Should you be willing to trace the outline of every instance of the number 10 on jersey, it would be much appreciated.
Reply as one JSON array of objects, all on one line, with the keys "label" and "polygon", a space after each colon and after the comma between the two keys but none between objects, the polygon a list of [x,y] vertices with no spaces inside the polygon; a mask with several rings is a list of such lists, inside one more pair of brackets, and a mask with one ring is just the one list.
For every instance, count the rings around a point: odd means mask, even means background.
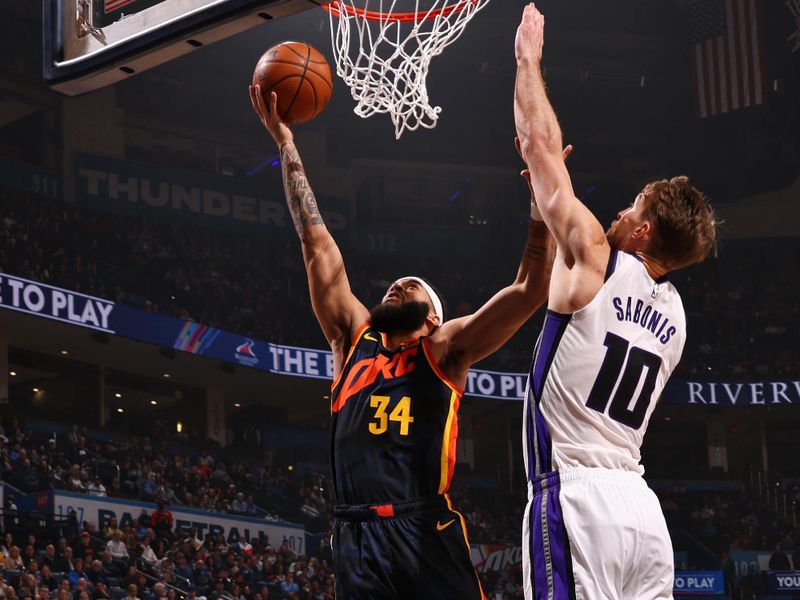
[{"label": "number 10 on jersey", "polygon": [[414,418],[411,414],[411,399],[408,395],[401,398],[401,399],[390,413],[386,413],[391,400],[389,396],[384,396],[374,395],[370,397],[370,406],[376,410],[373,417],[374,421],[369,423],[369,432],[375,435],[380,435],[386,432],[389,426],[389,421],[391,421],[399,423],[399,432],[401,436],[405,436],[409,435],[410,424],[414,422]]},{"label": "number 10 on jersey", "polygon": [[[614,420],[635,429],[642,425],[655,387],[656,380],[662,361],[660,357],[644,349],[634,346],[629,348],[629,341],[612,333],[608,332],[604,341],[607,351],[596,380],[590,393],[586,406],[601,413],[605,413],[608,407],[608,416]],[[639,395],[631,408],[631,401],[641,379],[642,372],[647,367],[647,373]],[[616,386],[616,392],[610,397]]]}]

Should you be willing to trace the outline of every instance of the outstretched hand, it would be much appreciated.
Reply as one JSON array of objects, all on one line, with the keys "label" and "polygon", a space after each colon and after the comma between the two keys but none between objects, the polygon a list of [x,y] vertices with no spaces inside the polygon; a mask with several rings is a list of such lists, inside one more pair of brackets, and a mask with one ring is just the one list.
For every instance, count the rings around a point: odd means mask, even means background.
[{"label": "outstretched hand", "polygon": [[[535,205],[535,196],[532,184],[530,170],[526,168],[520,171],[520,175],[526,180],[531,194],[531,200]],[[562,157],[565,162],[571,154],[573,150],[573,146],[569,144],[562,150]],[[522,158],[520,142],[519,138],[515,136],[515,147]]]},{"label": "outstretched hand", "polygon": [[293,141],[293,135],[287,124],[283,121],[278,113],[277,106],[277,95],[274,91],[270,93],[269,102],[268,106],[261,89],[259,85],[249,86],[249,92],[254,111],[255,111],[262,123],[271,135],[279,147],[286,143]]},{"label": "outstretched hand", "polygon": [[533,2],[525,6],[521,22],[516,32],[515,45],[515,54],[517,62],[524,60],[530,60],[536,63],[540,62],[542,55],[544,31],[544,17]]}]

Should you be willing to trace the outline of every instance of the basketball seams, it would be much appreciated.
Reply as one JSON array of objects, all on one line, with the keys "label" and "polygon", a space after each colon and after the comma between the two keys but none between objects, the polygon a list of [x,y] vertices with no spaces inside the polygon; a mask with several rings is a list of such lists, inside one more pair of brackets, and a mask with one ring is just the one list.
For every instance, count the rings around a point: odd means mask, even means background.
[{"label": "basketball seams", "polygon": [[317,115],[317,103],[318,105],[317,96],[317,92],[315,87],[309,80],[304,78],[304,82],[308,84],[311,89],[313,100],[313,105],[312,118]]},{"label": "basketball seams", "polygon": [[328,70],[327,77],[325,73],[321,73],[311,68],[307,68],[307,73],[311,73],[323,81],[328,87],[332,92],[333,86],[331,78],[330,70]]},{"label": "basketball seams", "polygon": [[[302,59],[315,64],[327,64],[327,60],[315,49],[306,43],[300,42],[286,42],[280,45],[281,48],[285,48],[293,53]],[[304,56],[296,47],[304,47],[309,49],[308,56]]]},{"label": "basketball seams", "polygon": [[284,114],[284,115],[288,115],[291,111],[298,96],[304,82],[306,78],[306,73],[308,69],[308,58],[310,55],[311,50],[310,46],[306,45],[307,50],[307,54],[303,67],[303,72],[300,81],[290,102]]},{"label": "basketball seams", "polygon": [[301,42],[286,42],[279,45],[279,47],[284,48],[292,52],[302,59],[307,59],[302,53],[297,50],[295,46],[298,46],[310,48],[308,44]]},{"label": "basketball seams", "polygon": [[[325,57],[310,45],[302,42],[285,42],[270,49],[257,64],[255,72],[260,76],[254,78],[254,84],[262,85],[262,93],[279,92],[279,106],[286,106],[280,113],[282,118],[289,124],[305,122],[319,115],[329,102],[333,92],[332,74]],[[288,81],[294,77],[300,81]],[[304,81],[308,87],[304,89]]]},{"label": "basketball seams", "polygon": [[285,81],[292,78],[297,77],[301,78],[303,77],[299,74],[292,73],[294,74],[289,74],[276,81],[268,88],[262,90],[262,95],[269,94],[273,90],[279,85]]}]

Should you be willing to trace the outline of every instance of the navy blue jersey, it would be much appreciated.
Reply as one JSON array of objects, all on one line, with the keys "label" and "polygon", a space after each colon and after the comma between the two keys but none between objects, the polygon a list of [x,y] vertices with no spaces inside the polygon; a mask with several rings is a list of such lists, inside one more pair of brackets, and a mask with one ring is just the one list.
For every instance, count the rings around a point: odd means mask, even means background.
[{"label": "navy blue jersey", "polygon": [[385,346],[385,335],[364,324],[356,335],[341,374],[332,387],[332,412],[331,453],[336,500],[340,505],[397,502],[447,493],[454,468],[458,427],[457,412],[463,391],[446,378],[431,355],[429,338],[423,336],[392,351]]}]

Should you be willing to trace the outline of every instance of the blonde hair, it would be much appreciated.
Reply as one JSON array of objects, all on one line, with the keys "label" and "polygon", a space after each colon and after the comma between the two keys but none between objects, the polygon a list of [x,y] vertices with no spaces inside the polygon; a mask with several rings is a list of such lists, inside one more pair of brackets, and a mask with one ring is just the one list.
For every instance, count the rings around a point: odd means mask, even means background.
[{"label": "blonde hair", "polygon": [[667,180],[656,181],[649,184],[643,189],[644,201],[643,218],[654,226],[655,233],[650,244],[649,251],[664,263],[671,271],[701,262],[712,252],[716,257],[717,249],[716,228],[718,224],[715,213],[705,197],[700,191],[690,185],[688,177],[680,176]]}]

